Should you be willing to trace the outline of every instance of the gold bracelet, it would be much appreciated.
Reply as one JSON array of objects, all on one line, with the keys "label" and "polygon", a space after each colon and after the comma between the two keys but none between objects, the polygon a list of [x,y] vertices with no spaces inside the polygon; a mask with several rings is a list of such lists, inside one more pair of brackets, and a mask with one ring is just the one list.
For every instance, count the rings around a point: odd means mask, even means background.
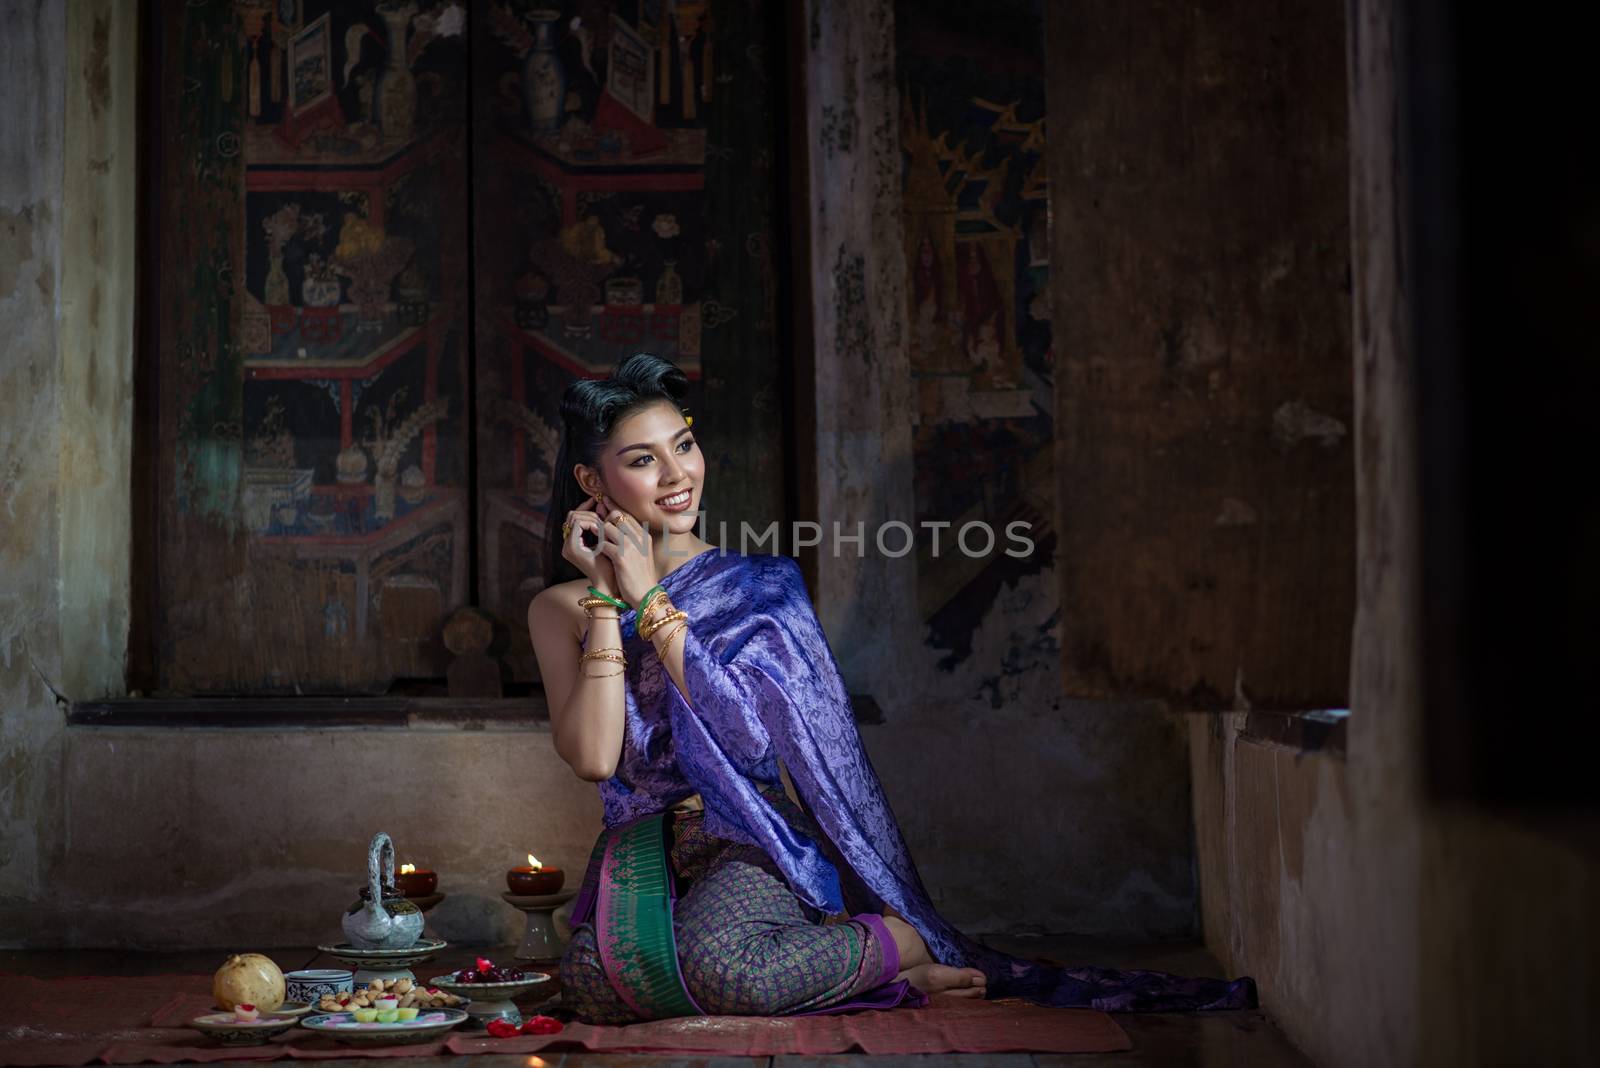
[{"label": "gold bracelet", "polygon": [[658,585],[652,589],[650,596],[639,606],[638,611],[640,616],[645,615],[653,604],[668,596],[666,590]]},{"label": "gold bracelet", "polygon": [[[641,612],[635,618],[635,629],[642,636],[655,627],[663,616],[663,610],[646,613]],[[669,605],[664,611],[670,611]]]},{"label": "gold bracelet", "polygon": [[598,617],[594,615],[593,609],[601,607],[616,609],[615,603],[599,597],[587,596],[578,600],[577,604],[584,609],[585,613],[589,618],[612,619],[620,618],[620,615],[603,616]]},{"label": "gold bracelet", "polygon": [[686,620],[679,622],[678,626],[668,633],[664,639],[661,645],[657,647],[658,651],[658,656],[664,657],[666,652],[670,649],[670,645],[672,641],[678,634],[686,629],[688,625]]},{"label": "gold bracelet", "polygon": [[638,621],[635,625],[641,638],[648,638],[668,620],[675,616],[683,615],[667,596],[666,590],[662,590],[661,595],[651,600],[650,608],[638,612]]},{"label": "gold bracelet", "polygon": [[654,634],[663,626],[675,620],[687,619],[687,614],[681,610],[674,609],[665,615],[648,620],[639,625],[637,629],[641,637],[650,640]]},{"label": "gold bracelet", "polygon": [[677,610],[663,592],[662,596],[654,598],[651,609],[647,611],[641,611],[638,616],[636,627],[642,637],[646,637]]},{"label": "gold bracelet", "polygon": [[585,671],[581,672],[583,677],[594,679],[614,677],[621,675],[625,673],[625,669],[620,668],[610,672],[596,674]]},{"label": "gold bracelet", "polygon": [[626,660],[622,649],[617,647],[606,647],[594,650],[586,651],[580,656],[580,665],[584,662],[591,660],[606,660],[626,666]]}]

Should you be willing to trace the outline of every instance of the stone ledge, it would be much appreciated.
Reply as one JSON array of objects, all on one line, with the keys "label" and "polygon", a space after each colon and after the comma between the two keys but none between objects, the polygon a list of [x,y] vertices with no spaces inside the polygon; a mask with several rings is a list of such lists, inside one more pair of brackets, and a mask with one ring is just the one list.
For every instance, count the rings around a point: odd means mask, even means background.
[{"label": "stone ledge", "polygon": [[1347,710],[1278,711],[1252,709],[1246,713],[1244,725],[1239,736],[1240,740],[1266,746],[1290,750],[1298,754],[1325,754],[1341,760],[1346,756]]}]

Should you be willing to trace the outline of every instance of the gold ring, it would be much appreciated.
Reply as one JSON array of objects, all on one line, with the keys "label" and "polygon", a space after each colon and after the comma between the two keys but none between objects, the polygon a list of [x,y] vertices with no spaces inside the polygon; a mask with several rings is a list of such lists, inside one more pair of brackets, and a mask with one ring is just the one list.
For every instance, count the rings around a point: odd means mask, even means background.
[{"label": "gold ring", "polygon": [[570,535],[572,525],[570,520],[563,524],[562,531],[562,536],[563,540],[567,539]]}]

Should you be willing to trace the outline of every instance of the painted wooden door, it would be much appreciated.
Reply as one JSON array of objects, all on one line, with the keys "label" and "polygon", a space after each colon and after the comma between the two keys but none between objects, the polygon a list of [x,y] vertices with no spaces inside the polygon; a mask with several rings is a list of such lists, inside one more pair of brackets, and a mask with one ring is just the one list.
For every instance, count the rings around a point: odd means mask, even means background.
[{"label": "painted wooden door", "polygon": [[236,0],[232,3],[150,5],[156,220],[144,258],[157,322],[142,373],[155,375],[153,616],[155,687],[170,693],[362,693],[444,676],[449,661],[440,626],[456,608],[477,604],[495,619],[510,680],[535,674],[523,623],[546,530],[557,398],[574,375],[602,375],[620,355],[647,348],[676,360],[696,379],[712,374],[770,409],[730,412],[728,430],[756,434],[758,448],[735,458],[727,501],[759,512],[782,500],[781,481],[760,465],[776,454],[773,237],[770,217],[774,80],[768,76],[765,15],[738,3],[483,0]]}]

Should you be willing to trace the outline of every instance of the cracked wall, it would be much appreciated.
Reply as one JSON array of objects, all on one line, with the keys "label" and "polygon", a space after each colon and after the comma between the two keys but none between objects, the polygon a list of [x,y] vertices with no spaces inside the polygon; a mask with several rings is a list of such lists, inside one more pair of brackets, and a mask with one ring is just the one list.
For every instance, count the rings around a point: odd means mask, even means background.
[{"label": "cracked wall", "polygon": [[[926,569],[963,566],[956,555],[932,561],[878,554],[870,532],[861,558],[849,544],[836,557],[828,533],[818,553],[818,601],[825,627],[852,692],[872,694],[884,711],[885,723],[863,731],[867,746],[933,898],[952,922],[972,932],[1022,931],[1065,932],[1132,940],[1191,936],[1196,925],[1185,729],[1182,718],[1151,705],[1070,700],[1063,696],[1059,672],[1059,585],[1047,548],[1037,567],[952,603],[971,639],[954,652],[919,612],[919,585],[938,585]],[[896,5],[890,0],[854,4],[814,0],[808,15],[808,122],[818,132],[810,163],[812,266],[815,312],[819,515],[849,535],[894,519],[916,524],[914,430],[919,402],[907,314],[907,270],[903,221],[901,99],[896,72]]]},{"label": "cracked wall", "polygon": [[0,914],[9,917],[1,936],[28,922],[58,854],[62,717],[56,703],[64,662],[60,625],[60,501],[56,462],[60,451],[57,295],[62,258],[62,189],[66,22],[64,5],[8,6],[7,32],[0,35],[0,96],[8,108],[0,129],[0,520]]}]

